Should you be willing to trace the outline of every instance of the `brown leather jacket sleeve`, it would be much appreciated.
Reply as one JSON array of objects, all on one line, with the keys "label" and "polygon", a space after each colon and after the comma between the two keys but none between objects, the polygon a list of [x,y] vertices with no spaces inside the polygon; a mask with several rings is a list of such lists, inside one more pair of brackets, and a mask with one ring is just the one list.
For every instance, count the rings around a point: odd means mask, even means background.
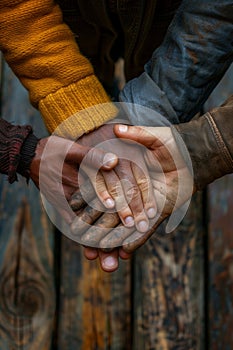
[{"label": "brown leather jacket sleeve", "polygon": [[177,130],[187,147],[192,162],[194,177],[194,183],[197,190],[201,190],[208,184],[212,182],[216,179],[233,172],[233,94],[222,106],[214,109],[200,117],[199,119],[190,121],[190,122],[172,126],[173,133],[182,154],[184,154],[182,147],[177,136]]}]

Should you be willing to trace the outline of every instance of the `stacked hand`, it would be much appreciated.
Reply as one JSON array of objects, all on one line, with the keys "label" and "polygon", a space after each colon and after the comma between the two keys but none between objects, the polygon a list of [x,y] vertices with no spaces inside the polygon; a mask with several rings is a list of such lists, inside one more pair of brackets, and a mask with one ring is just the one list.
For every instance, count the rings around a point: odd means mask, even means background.
[{"label": "stacked hand", "polygon": [[[134,158],[135,147],[131,145],[124,145],[124,153],[127,159],[119,159],[113,154],[108,152],[112,141],[117,139],[113,131],[113,125],[105,125],[97,130],[79,139],[77,144],[67,140],[54,136],[41,140],[37,146],[36,155],[31,164],[30,174],[32,179],[46,197],[49,202],[55,206],[58,211],[67,222],[70,224],[76,215],[68,208],[67,202],[78,188],[83,179],[81,175],[78,180],[77,174],[78,166],[86,154],[85,163],[89,177],[95,186],[100,200],[106,208],[111,208],[115,207],[119,212],[119,216],[115,214],[114,222],[110,224],[112,228],[121,220],[126,226],[132,227],[136,226],[139,231],[146,232],[149,226],[149,218],[155,216],[156,212],[155,202],[152,194],[152,187],[148,178],[147,169],[142,154],[140,159],[140,150],[137,155],[143,165],[143,172],[135,168],[134,164],[130,159]],[[99,255],[103,268],[110,271],[117,268],[118,264],[118,254],[123,258],[128,258],[129,254],[125,253],[122,249],[115,249],[110,256],[102,251],[99,251]],[[84,204],[80,197],[76,195],[74,208],[77,215],[87,211],[87,207],[83,209]],[[112,140],[107,145],[108,150],[107,153],[96,147],[90,148],[107,140]],[[96,258],[97,250],[87,249],[87,254],[89,258]],[[93,173],[91,169],[99,169],[97,181],[92,178]],[[107,258],[113,262],[110,267],[105,264]],[[131,196],[131,201],[128,206],[127,195]],[[123,180],[119,186],[119,179]],[[85,243],[89,245],[88,239]],[[102,212],[98,213],[100,217]],[[81,207],[77,202],[81,203]]]},{"label": "stacked hand", "polygon": [[71,141],[55,136],[50,136],[50,137],[42,139],[37,143],[36,154],[31,163],[30,170],[30,176],[35,184],[46,197],[49,202],[54,205],[63,218],[69,223],[71,223],[75,215],[67,209],[65,200],[69,201],[74,192],[79,188],[77,172],[79,165],[85,157],[87,163],[94,167],[101,169],[108,170],[117,164],[117,157],[113,154],[105,152],[99,149],[93,149],[91,153],[88,152],[92,149],[90,147],[79,145]]},{"label": "stacked hand", "polygon": [[[112,166],[112,171],[107,171],[103,169],[99,172],[92,172],[90,168],[86,169],[98,196],[103,205],[108,209],[115,208],[123,224],[127,227],[132,227],[135,225],[139,231],[143,232],[147,231],[149,224],[149,218],[153,218],[156,214],[156,204],[154,199],[153,192],[145,160],[141,149],[129,144],[124,144],[118,140],[113,130],[115,124],[108,124],[101,127],[97,130],[79,139],[78,142],[81,145],[91,147],[99,146],[106,150],[116,154],[118,158],[118,164]],[[137,158],[137,163],[140,163],[141,169],[135,165],[135,154]],[[89,162],[87,157],[87,162]]]},{"label": "stacked hand", "polygon": [[[166,127],[161,128],[130,127],[125,125],[116,125],[108,124],[79,139],[77,144],[55,136],[41,140],[37,147],[36,156],[31,163],[31,177],[46,197],[56,208],[66,221],[71,224],[71,231],[85,247],[85,256],[89,259],[94,259],[99,256],[102,268],[106,271],[114,271],[118,266],[118,257],[125,259],[129,258],[131,253],[149,238],[161,222],[190,197],[190,186],[192,186],[192,177],[178,149],[170,128]],[[92,186],[85,181],[85,185],[81,186],[82,194],[77,190],[84,181],[83,173],[79,172],[79,179],[77,175],[79,165],[84,158],[82,169],[89,176]],[[74,212],[67,210],[67,201]],[[180,179],[182,179],[182,191],[179,191]],[[40,180],[38,176],[40,166],[40,175]],[[85,200],[81,198],[84,193]]]},{"label": "stacked hand", "polygon": [[[116,135],[126,141],[135,141],[145,146],[141,151],[143,154],[149,173],[157,206],[157,214],[155,219],[150,221],[150,227],[146,232],[142,233],[134,226],[130,228],[124,227],[120,222],[119,216],[115,213],[103,213],[90,207],[96,204],[91,202],[74,221],[72,225],[72,230],[74,234],[79,234],[81,242],[85,245],[89,245],[109,250],[114,247],[120,247],[119,250],[113,249],[111,253],[104,252],[100,249],[86,248],[85,252],[86,258],[93,259],[99,255],[101,259],[102,268],[109,271],[112,271],[117,268],[117,262],[118,252],[123,259],[128,257],[124,253],[130,253],[140,246],[151,236],[162,221],[189,199],[194,190],[192,178],[190,171],[180,153],[170,128],[166,127],[158,128],[132,127],[128,127],[124,125],[115,126],[115,131]],[[76,199],[71,200],[71,206],[75,207]],[[138,145],[133,144],[134,149],[138,151]],[[108,266],[104,265],[107,260]]]}]

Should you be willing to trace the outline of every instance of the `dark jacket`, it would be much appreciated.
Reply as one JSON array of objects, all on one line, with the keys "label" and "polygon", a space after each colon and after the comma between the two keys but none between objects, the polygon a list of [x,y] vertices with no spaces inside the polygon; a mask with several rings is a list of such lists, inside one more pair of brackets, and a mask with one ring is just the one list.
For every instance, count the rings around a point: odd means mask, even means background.
[{"label": "dark jacket", "polygon": [[114,64],[119,57],[124,57],[125,73],[127,81],[139,75],[143,72],[145,63],[150,59],[153,52],[162,42],[168,27],[181,1],[181,0],[100,0],[93,1],[80,0],[58,0],[64,16],[64,20],[76,35],[76,40],[81,51],[93,63],[97,76],[104,85],[111,85],[113,80],[114,68]]}]

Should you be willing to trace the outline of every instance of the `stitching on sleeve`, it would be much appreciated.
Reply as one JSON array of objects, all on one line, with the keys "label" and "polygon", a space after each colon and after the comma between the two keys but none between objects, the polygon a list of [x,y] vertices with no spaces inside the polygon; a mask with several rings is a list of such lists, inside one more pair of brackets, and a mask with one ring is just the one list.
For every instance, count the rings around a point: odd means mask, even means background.
[{"label": "stitching on sleeve", "polygon": [[218,146],[223,156],[225,162],[227,166],[227,168],[233,169],[233,160],[229,151],[227,147],[215,122],[213,118],[210,113],[206,113],[205,116],[209,124],[214,135]]}]

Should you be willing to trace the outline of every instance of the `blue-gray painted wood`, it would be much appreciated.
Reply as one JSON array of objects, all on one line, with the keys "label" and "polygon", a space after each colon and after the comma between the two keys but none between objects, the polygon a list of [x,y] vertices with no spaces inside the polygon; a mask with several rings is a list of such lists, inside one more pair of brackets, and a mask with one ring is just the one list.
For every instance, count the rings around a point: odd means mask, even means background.
[{"label": "blue-gray painted wood", "polygon": [[[55,308],[54,263],[53,249],[54,243],[53,229],[40,202],[39,192],[31,182],[28,187],[24,179],[19,177],[19,182],[9,185],[5,176],[0,176],[0,304],[0,350],[14,349],[33,350],[51,349]],[[39,114],[30,106],[26,92],[16,79],[8,67],[4,65],[2,80],[2,117],[14,123],[33,125],[38,135],[46,134]]]}]

